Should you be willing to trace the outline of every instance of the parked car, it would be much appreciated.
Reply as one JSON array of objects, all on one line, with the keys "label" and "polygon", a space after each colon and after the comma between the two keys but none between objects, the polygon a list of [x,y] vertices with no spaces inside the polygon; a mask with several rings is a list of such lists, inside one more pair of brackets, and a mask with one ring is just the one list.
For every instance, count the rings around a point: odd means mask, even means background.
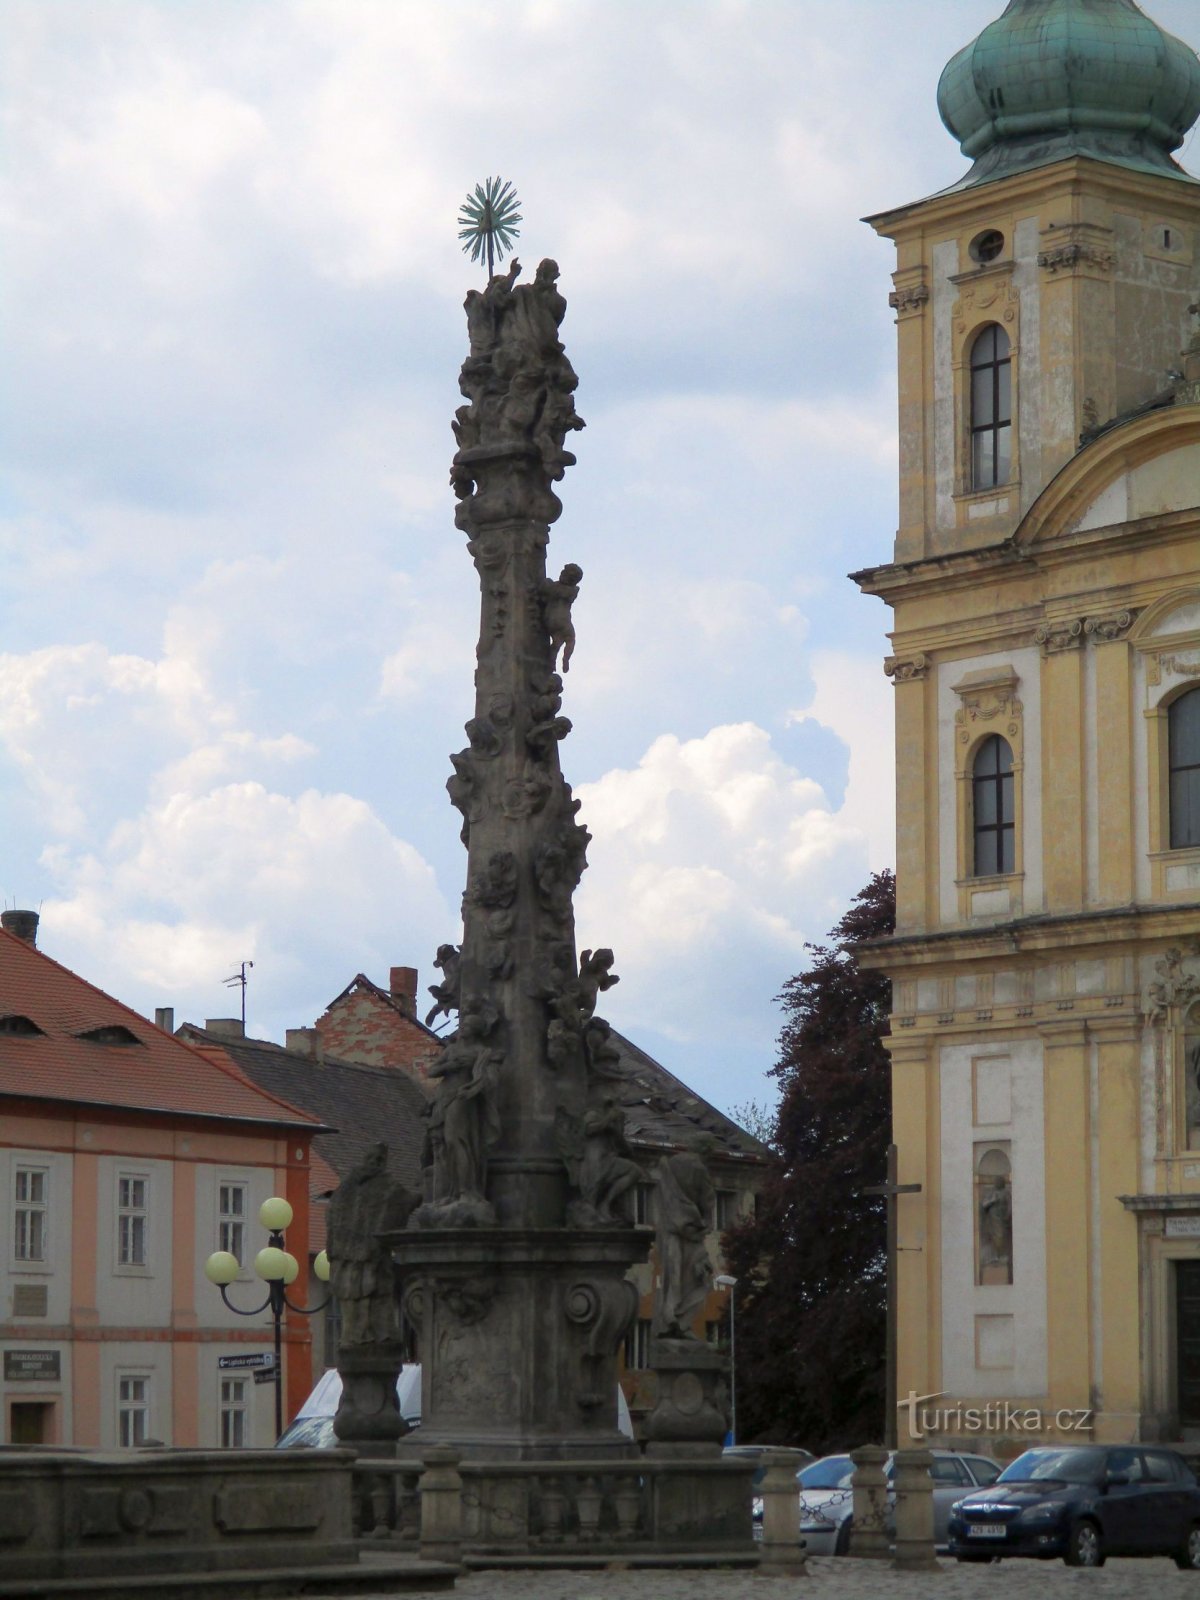
[{"label": "parked car", "polygon": [[[766,1449],[780,1450],[795,1461],[797,1483],[802,1467],[816,1460],[811,1452],[799,1447],[782,1447],[759,1445],[726,1445],[723,1450],[723,1457],[759,1460]],[[752,1482],[753,1492],[752,1511],[754,1538],[762,1538],[763,1504],[760,1488],[766,1469],[760,1464],[756,1469]]]},{"label": "parked car", "polygon": [[1184,1460],[1172,1451],[1152,1446],[1076,1446],[1060,1448],[1040,1447],[1027,1450],[1002,1472],[994,1487],[960,1498],[950,1517],[950,1552],[961,1562],[980,1562],[1003,1556],[1062,1557],[1069,1565],[1098,1567],[1110,1556],[1171,1556],[1180,1568],[1200,1571],[1200,1487]]},{"label": "parked car", "polygon": [[[848,1454],[825,1457],[799,1472],[800,1532],[810,1555],[848,1555],[852,1528],[852,1483],[854,1467]],[[932,1464],[935,1545],[945,1546],[948,1539],[948,1526],[953,1504],[962,1498],[965,1489],[995,1483],[1001,1471],[999,1464],[986,1456],[935,1449]],[[884,1469],[890,1483],[894,1461],[890,1455]],[[894,1497],[889,1487],[889,1502]]]},{"label": "parked car", "polygon": [[[335,1448],[339,1443],[333,1429],[333,1420],[341,1398],[342,1384],[339,1373],[333,1368],[323,1374],[291,1423],[277,1441],[275,1448]],[[400,1413],[410,1429],[420,1427],[422,1408],[420,1364],[404,1364],[397,1378],[397,1397]],[[617,1386],[618,1428],[629,1440],[634,1437],[628,1406],[623,1391]]]}]

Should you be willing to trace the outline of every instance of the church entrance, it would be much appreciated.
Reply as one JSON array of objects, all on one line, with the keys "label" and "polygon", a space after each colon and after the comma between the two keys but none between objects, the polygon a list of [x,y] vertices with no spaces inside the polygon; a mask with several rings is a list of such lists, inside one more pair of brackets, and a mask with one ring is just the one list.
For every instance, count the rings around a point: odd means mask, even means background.
[{"label": "church entrance", "polygon": [[1200,1428],[1200,1260],[1180,1260],[1175,1263],[1177,1380],[1177,1407],[1181,1428]]}]

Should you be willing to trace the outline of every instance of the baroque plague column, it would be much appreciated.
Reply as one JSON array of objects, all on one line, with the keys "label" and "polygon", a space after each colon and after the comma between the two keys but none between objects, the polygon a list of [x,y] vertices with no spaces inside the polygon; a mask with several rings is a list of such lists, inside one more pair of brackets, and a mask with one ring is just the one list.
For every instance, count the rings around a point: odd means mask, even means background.
[{"label": "baroque plague column", "polygon": [[627,1454],[632,1448],[616,1428],[616,1354],[637,1307],[626,1269],[648,1252],[649,1234],[632,1228],[630,1203],[636,1170],[624,1153],[623,1119],[615,1092],[617,1054],[595,1009],[599,994],[616,982],[610,950],[576,952],[572,897],[585,867],[589,836],[559,764],[559,745],[571,729],[560,702],[574,643],[571,609],[583,573],[572,563],[547,576],[548,529],[562,509],[552,486],[575,459],[564,447],[568,432],[583,427],[572,400],[577,380],[557,334],[565,311],[554,261],[542,261],[532,283],[519,286],[517,262],[465,300],[471,350],[462,368],[451,480],[482,591],[475,708],[447,785],[468,853],[462,945],[439,950],[438,1008],[458,1013],[458,1028],[437,1065],[428,1134],[427,1198],[389,1239],[403,1281],[405,1311],[418,1332],[423,1369],[422,1443],[452,1444],[468,1455],[516,1459]]}]

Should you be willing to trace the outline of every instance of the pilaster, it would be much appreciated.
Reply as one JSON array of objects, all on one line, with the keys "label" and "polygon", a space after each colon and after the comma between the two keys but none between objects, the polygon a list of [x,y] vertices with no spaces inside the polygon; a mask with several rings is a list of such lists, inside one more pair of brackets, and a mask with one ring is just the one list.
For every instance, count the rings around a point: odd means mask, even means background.
[{"label": "pilaster", "polygon": [[1048,1390],[1056,1406],[1085,1407],[1091,1404],[1090,1234],[1084,1197],[1089,1193],[1090,1099],[1086,1028],[1083,1018],[1072,1017],[1062,1021],[1043,1021],[1040,1027],[1044,1066],[1046,1283],[1048,1343]]},{"label": "pilaster", "polygon": [[1080,908],[1083,904],[1086,869],[1083,823],[1085,798],[1084,719],[1081,642],[1082,620],[1070,618],[1044,624],[1037,632],[1044,654],[1042,676],[1042,732],[1043,876],[1046,908],[1050,913]]}]

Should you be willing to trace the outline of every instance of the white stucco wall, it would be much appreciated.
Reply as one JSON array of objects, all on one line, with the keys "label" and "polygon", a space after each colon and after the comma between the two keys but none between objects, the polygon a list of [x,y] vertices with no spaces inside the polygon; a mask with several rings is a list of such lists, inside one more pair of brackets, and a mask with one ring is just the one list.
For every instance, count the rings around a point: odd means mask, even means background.
[{"label": "white stucco wall", "polygon": [[[1047,1323],[1045,1244],[1044,1060],[1040,1041],[1030,1039],[1001,1045],[982,1041],[944,1046],[940,1051],[942,1386],[949,1395],[981,1399],[1043,1395],[1047,1381]],[[976,1144],[986,1141],[1007,1142],[1012,1166],[1013,1238],[1013,1284],[976,1285],[974,1156]],[[1009,1059],[1008,1121],[977,1122],[973,1077],[973,1060],[1001,1058]],[[1002,1334],[1011,1339],[1012,1368],[977,1365],[976,1343],[982,1317],[984,1338],[999,1350]],[[995,1116],[1004,1105],[995,1095],[978,1113]]]}]

